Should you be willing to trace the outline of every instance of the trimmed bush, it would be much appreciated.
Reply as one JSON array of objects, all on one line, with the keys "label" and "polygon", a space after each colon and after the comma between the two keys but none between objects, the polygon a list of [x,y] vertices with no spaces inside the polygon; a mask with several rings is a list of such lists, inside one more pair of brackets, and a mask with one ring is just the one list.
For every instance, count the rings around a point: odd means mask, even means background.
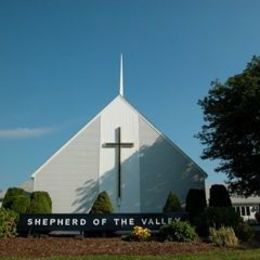
[{"label": "trimmed bush", "polygon": [[17,213],[8,209],[2,208],[0,210],[0,238],[4,238],[13,237],[16,235],[16,227]]},{"label": "trimmed bush", "polygon": [[254,231],[252,227],[248,224],[244,222],[243,223],[239,223],[235,230],[235,233],[239,240],[240,239],[242,241],[246,242],[250,240],[254,235]]},{"label": "trimmed bush", "polygon": [[193,223],[195,218],[202,213],[205,209],[207,205],[206,200],[205,191],[201,189],[190,189],[187,195],[186,200],[186,210],[189,214],[191,222]]},{"label": "trimmed bush", "polygon": [[96,199],[90,211],[90,214],[99,214],[112,213],[113,211],[112,203],[111,202],[109,196],[106,191],[104,191],[100,193]]},{"label": "trimmed bush", "polygon": [[27,212],[30,204],[30,200],[29,196],[25,195],[19,195],[21,196],[17,196],[13,197],[12,205],[11,210],[12,210],[18,213],[22,214]]},{"label": "trimmed bush", "polygon": [[230,197],[228,192],[225,186],[223,185],[212,185],[210,189],[210,193],[209,204],[210,207],[231,207],[232,205]]},{"label": "trimmed bush", "polygon": [[30,205],[28,211],[28,213],[38,214],[43,213],[51,213],[52,211],[52,202],[50,197],[48,193],[43,191],[36,191],[31,194],[31,198]]},{"label": "trimmed bush", "polygon": [[21,188],[13,187],[10,188],[9,187],[5,195],[4,199],[9,197],[11,196],[24,195],[25,191]]},{"label": "trimmed bush", "polygon": [[256,212],[255,214],[255,218],[258,223],[260,223],[260,212]]},{"label": "trimmed bush", "polygon": [[238,243],[238,240],[232,227],[221,227],[220,229],[210,228],[210,238],[211,242],[215,244],[215,245],[227,247],[237,247]]},{"label": "trimmed bush", "polygon": [[170,241],[187,242],[195,240],[195,239],[197,236],[194,227],[192,227],[190,223],[185,221],[172,221],[172,223],[164,225],[160,228],[159,233],[161,239],[165,241],[165,240]]},{"label": "trimmed bush", "polygon": [[167,200],[163,209],[163,212],[177,212],[182,210],[180,202],[176,194],[175,194],[171,192],[170,192],[168,196]]},{"label": "trimmed bush", "polygon": [[199,235],[204,236],[208,236],[209,234],[209,228],[212,227],[218,229],[223,226],[227,227],[231,227],[235,230],[238,226],[239,223],[243,222],[242,219],[233,207],[208,207],[196,220],[196,229]]},{"label": "trimmed bush", "polygon": [[9,188],[7,191],[3,200],[2,206],[3,208],[12,210],[20,214],[22,213],[26,213],[28,209],[30,203],[30,199],[26,192],[22,189],[13,187],[15,188]]}]

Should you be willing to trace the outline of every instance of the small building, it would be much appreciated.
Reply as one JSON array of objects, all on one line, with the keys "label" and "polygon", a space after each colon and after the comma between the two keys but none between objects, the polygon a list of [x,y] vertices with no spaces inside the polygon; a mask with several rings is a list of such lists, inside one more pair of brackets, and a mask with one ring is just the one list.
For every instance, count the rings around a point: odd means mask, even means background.
[{"label": "small building", "polygon": [[[231,194],[230,193],[230,197],[232,204],[232,205],[239,214],[244,220],[245,221],[254,221],[256,220],[255,217],[256,212],[260,212],[260,197],[258,196],[253,196],[247,197],[247,198],[242,196]],[[209,192],[211,185],[206,185],[206,191],[207,205],[209,202]]]},{"label": "small building", "polygon": [[232,204],[235,209],[245,221],[254,221],[256,212],[260,212],[260,197],[258,196],[252,196],[245,198],[246,197],[236,196],[232,195],[231,198]]}]

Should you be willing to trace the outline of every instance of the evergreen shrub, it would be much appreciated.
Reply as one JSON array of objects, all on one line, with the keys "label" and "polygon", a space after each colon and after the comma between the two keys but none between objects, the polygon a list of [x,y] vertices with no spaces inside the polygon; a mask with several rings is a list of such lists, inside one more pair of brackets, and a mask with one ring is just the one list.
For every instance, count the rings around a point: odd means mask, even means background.
[{"label": "evergreen shrub", "polygon": [[160,238],[164,241],[170,241],[187,242],[195,240],[195,239],[197,236],[195,229],[189,222],[185,221],[175,221],[177,220],[173,221],[169,224],[164,225],[160,228],[159,233]]},{"label": "evergreen shrub", "polygon": [[256,212],[255,214],[255,218],[258,223],[260,223],[260,212]]},{"label": "evergreen shrub", "polygon": [[30,197],[27,195],[19,195],[21,196],[17,196],[13,197],[12,205],[10,209],[18,213],[22,214],[27,212],[30,204]]},{"label": "evergreen shrub", "polygon": [[171,192],[170,192],[166,201],[165,205],[163,209],[163,212],[167,213],[168,212],[177,212],[182,210],[180,202],[176,194]]},{"label": "evergreen shrub", "polygon": [[196,219],[196,229],[199,235],[204,236],[208,236],[209,234],[209,228],[213,227],[217,229],[218,229],[223,226],[227,227],[231,227],[235,230],[238,226],[239,223],[243,222],[242,219],[233,207],[210,207],[205,209],[203,213]]},{"label": "evergreen shrub", "polygon": [[207,205],[206,200],[205,191],[201,189],[190,189],[187,195],[186,200],[186,210],[189,214],[190,219],[193,224],[195,218],[199,216],[205,209]]},{"label": "evergreen shrub", "polygon": [[8,209],[2,208],[0,210],[0,238],[5,238],[14,237],[16,234],[16,229],[18,214],[15,212]]},{"label": "evergreen shrub", "polygon": [[28,211],[28,213],[38,214],[45,213],[51,213],[52,211],[52,202],[49,194],[47,193],[49,192],[40,191],[36,191],[31,194],[31,198],[30,205]]},{"label": "evergreen shrub", "polygon": [[23,189],[14,187],[8,189],[4,197],[2,205],[3,208],[12,210],[20,214],[22,213],[26,213],[28,209],[30,203],[30,199],[29,196]]},{"label": "evergreen shrub", "polygon": [[211,185],[210,191],[209,206],[212,207],[231,207],[232,205],[232,203],[228,192],[225,186],[221,184]]},{"label": "evergreen shrub", "polygon": [[90,211],[90,214],[100,214],[113,213],[113,207],[111,202],[109,196],[106,191],[104,191],[100,193],[94,202],[94,203]]},{"label": "evergreen shrub", "polygon": [[238,245],[238,240],[232,227],[221,227],[220,229],[210,228],[210,236],[209,236],[212,243],[213,243],[216,245],[226,247],[237,247]]},{"label": "evergreen shrub", "polygon": [[242,223],[243,222],[239,223],[237,227],[235,229],[236,236],[242,241],[246,242],[250,240],[254,235],[254,231],[252,227],[248,224],[244,222]]}]

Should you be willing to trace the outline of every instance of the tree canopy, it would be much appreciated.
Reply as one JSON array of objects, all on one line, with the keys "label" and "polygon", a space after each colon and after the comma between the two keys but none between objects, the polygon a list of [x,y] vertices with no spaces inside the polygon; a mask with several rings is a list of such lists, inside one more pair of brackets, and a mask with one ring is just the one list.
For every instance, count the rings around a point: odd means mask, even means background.
[{"label": "tree canopy", "polygon": [[204,147],[202,155],[202,159],[218,159],[220,163],[215,171],[226,173],[231,191],[248,196],[253,194],[260,195],[260,57],[253,57],[242,73],[232,76],[224,83],[217,81],[212,82],[212,88],[209,90],[208,95],[198,102],[203,111],[205,122],[200,133],[197,135]]}]

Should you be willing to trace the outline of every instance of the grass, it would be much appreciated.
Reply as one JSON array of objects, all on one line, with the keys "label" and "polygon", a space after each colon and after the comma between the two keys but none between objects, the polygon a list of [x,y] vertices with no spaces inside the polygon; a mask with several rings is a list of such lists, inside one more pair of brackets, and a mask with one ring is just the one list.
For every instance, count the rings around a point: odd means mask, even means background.
[{"label": "grass", "polygon": [[[37,259],[47,260],[62,260],[60,259],[77,260],[238,260],[236,259],[243,260],[260,260],[260,249],[238,250],[230,250],[224,249],[208,253],[200,253],[195,255],[193,254],[182,255],[156,256],[103,256],[105,255],[99,256],[81,256],[75,257],[63,256],[65,257],[60,256],[52,257],[40,258]],[[13,260],[20,259],[18,260],[25,259],[30,259],[30,258],[8,257],[2,257],[1,259]],[[36,259],[38,258],[31,258],[32,259]]]}]

